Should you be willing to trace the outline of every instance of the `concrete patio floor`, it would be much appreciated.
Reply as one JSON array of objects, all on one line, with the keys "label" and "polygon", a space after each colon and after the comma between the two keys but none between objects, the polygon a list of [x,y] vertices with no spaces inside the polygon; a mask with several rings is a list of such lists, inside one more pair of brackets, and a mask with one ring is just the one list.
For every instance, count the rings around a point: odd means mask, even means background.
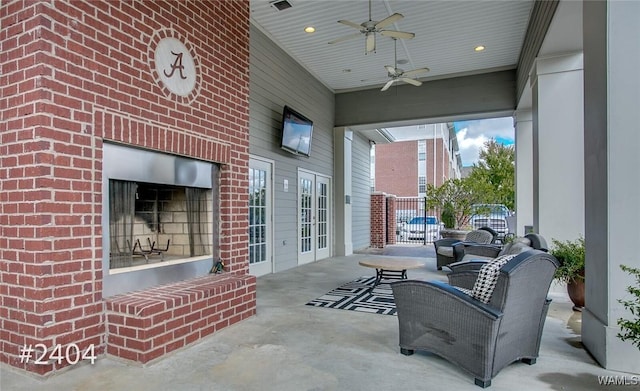
[{"label": "concrete patio floor", "polygon": [[[82,364],[43,380],[4,365],[0,365],[0,390],[22,391],[31,390],[178,390],[277,390],[281,391],[320,390],[479,390],[470,375],[441,358],[423,351],[406,357],[399,353],[397,317],[307,306],[307,302],[346,282],[361,276],[373,275],[374,271],[357,265],[360,259],[384,255],[362,253],[346,257],[335,257],[258,278],[257,315],[230,327],[144,367],[107,356],[99,359],[95,365]],[[553,299],[545,326],[540,354],[536,365],[515,363],[502,370],[492,381],[491,390],[559,390],[632,389],[639,386],[599,386],[598,375],[627,376],[633,375],[603,370],[581,346],[580,335],[581,313],[570,310],[572,306],[562,286],[553,284],[550,295]],[[425,268],[408,271],[409,278],[446,280],[444,273],[436,271],[435,258],[426,258]],[[406,257],[409,253],[403,250],[396,252]]]}]

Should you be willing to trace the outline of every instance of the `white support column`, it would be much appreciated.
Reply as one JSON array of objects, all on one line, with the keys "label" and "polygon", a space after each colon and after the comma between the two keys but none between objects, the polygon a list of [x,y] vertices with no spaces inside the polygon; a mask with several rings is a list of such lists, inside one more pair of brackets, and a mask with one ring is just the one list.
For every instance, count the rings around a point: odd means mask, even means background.
[{"label": "white support column", "polygon": [[352,187],[352,148],[353,132],[346,127],[334,128],[334,146],[335,210],[335,255],[340,256],[344,256],[353,254],[352,228],[352,207],[351,203]]},{"label": "white support column", "polygon": [[552,239],[565,240],[573,240],[584,233],[584,155],[583,144],[584,134],[582,53],[571,54],[537,59],[530,77],[533,100],[533,215],[534,229],[545,237],[550,243]]},{"label": "white support column", "polygon": [[515,154],[516,158],[515,166],[516,174],[516,234],[522,237],[525,233],[524,226],[533,226],[533,129],[532,112],[530,109],[516,110],[515,119],[515,146],[516,150]]},{"label": "white support column", "polygon": [[640,133],[638,129],[640,114],[638,103],[640,99],[640,23],[640,1],[610,1],[584,2],[584,25],[590,27],[583,31],[585,74],[585,186],[586,223],[585,240],[586,245],[585,308],[583,312],[582,342],[597,361],[607,369],[640,374],[640,351],[628,341],[622,341],[616,336],[620,331],[617,322],[618,318],[637,319],[619,303],[619,299],[633,299],[625,288],[636,285],[631,276],[619,269],[622,264],[640,269],[640,257],[638,253],[640,210]]}]

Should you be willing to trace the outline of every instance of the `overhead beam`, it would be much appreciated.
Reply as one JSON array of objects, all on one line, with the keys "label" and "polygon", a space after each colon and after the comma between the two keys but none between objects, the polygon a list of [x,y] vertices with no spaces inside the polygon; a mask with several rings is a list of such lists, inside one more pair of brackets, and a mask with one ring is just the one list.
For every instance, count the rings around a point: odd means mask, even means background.
[{"label": "overhead beam", "polygon": [[420,87],[408,85],[397,85],[384,92],[377,89],[362,90],[335,94],[335,126],[350,126],[418,121],[433,118],[449,118],[464,117],[468,119],[473,117],[486,118],[486,113],[497,113],[511,115],[516,108],[516,70],[510,70],[424,82]]}]

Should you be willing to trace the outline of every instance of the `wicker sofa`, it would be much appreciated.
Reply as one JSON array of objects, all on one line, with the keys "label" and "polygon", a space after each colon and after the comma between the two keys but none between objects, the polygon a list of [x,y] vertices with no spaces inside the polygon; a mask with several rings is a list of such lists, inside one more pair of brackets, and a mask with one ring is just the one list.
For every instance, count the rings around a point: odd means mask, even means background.
[{"label": "wicker sofa", "polygon": [[511,257],[497,272],[495,287],[486,303],[455,287],[457,277],[477,277],[478,271],[455,272],[448,284],[440,281],[403,280],[391,284],[396,305],[399,325],[399,342],[401,353],[411,355],[416,350],[425,350],[436,354],[457,365],[473,376],[476,384],[484,388],[490,386],[492,378],[503,368],[515,361],[521,360],[529,364],[534,364],[538,356],[542,332],[550,300],[547,295],[558,262],[551,254],[537,250],[531,250]]}]

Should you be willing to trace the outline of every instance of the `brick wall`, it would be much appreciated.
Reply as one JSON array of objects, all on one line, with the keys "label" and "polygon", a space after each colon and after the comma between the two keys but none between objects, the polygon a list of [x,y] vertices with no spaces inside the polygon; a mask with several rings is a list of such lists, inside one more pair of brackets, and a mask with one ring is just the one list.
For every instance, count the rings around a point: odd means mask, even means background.
[{"label": "brick wall", "polygon": [[[226,260],[228,270],[241,276],[248,272],[247,171],[248,163],[249,1],[140,1],[132,2],[34,1],[5,1],[0,9],[0,41],[3,53],[0,76],[0,127],[0,361],[44,375],[68,365],[64,362],[47,365],[23,364],[17,359],[20,345],[42,343],[48,346],[76,343],[81,349],[94,343],[98,355],[105,350],[105,313],[102,292],[102,145],[106,140],[220,163],[220,256]],[[151,44],[157,37],[178,37],[192,51],[200,73],[195,94],[179,98],[159,84],[150,65]]]},{"label": "brick wall", "polygon": [[[376,145],[375,184],[375,190],[393,194],[399,197],[414,197],[418,195],[419,171],[418,151],[418,141],[401,141],[388,144]],[[439,186],[450,177],[451,159],[447,146],[442,138],[437,138],[434,145],[434,139],[425,139],[426,160],[424,160],[426,183]]]},{"label": "brick wall", "polygon": [[385,144],[376,145],[375,184],[375,190],[388,193],[393,194],[399,197],[413,197],[418,195],[418,141],[404,141]]},{"label": "brick wall", "polygon": [[107,352],[115,356],[144,364],[196,341],[216,331],[234,324],[255,314],[255,299],[256,277],[251,275],[237,276],[229,273],[219,276],[210,275],[185,281],[152,288],[145,291],[114,296],[106,299],[106,312],[108,328]]},{"label": "brick wall", "polygon": [[386,195],[386,216],[385,218],[387,230],[386,237],[386,244],[396,244],[397,237],[396,232],[397,226],[396,209],[397,211],[396,196],[394,195]]},{"label": "brick wall", "polygon": [[449,178],[450,164],[450,155],[447,146],[442,138],[435,139],[435,149],[434,146],[434,140],[430,139],[426,140],[426,149],[427,153],[426,164],[426,175],[427,183],[431,184],[435,184],[435,186],[440,186],[445,180]]},{"label": "brick wall", "polygon": [[370,246],[373,248],[384,248],[386,243],[386,194],[379,192],[374,192],[371,196],[371,214],[370,218],[371,230],[371,242]]}]

